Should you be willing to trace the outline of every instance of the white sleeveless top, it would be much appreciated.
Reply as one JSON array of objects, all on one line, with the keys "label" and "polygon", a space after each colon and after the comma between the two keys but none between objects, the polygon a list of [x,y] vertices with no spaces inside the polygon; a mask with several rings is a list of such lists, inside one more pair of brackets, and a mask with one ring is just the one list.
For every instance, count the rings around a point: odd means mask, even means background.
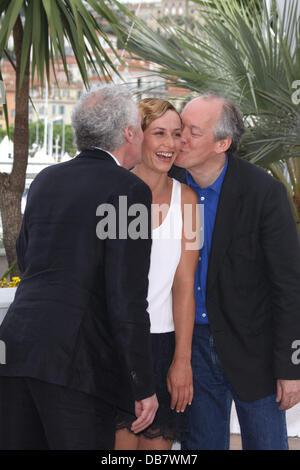
[{"label": "white sleeveless top", "polygon": [[181,257],[182,221],[181,198],[181,185],[178,181],[173,179],[171,202],[166,216],[161,225],[152,231],[152,244],[149,275],[148,304],[148,310],[150,317],[151,329],[151,333],[162,333],[174,331],[174,326],[172,304],[172,288],[174,276]]}]

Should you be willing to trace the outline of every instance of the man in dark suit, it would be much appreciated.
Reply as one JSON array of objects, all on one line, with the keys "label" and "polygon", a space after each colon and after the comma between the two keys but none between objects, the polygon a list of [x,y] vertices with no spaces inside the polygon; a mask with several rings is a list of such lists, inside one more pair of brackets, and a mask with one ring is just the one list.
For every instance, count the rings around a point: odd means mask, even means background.
[{"label": "man in dark suit", "polygon": [[[123,212],[120,202],[126,200],[128,209],[132,204],[142,204],[147,210],[150,221],[151,191],[140,179],[127,170],[140,160],[143,136],[137,107],[128,91],[124,87],[104,86],[98,90],[85,95],[74,109],[72,118],[78,149],[82,152],[71,161],[53,166],[42,171],[31,185],[17,247],[18,261],[23,275],[14,300],[0,328],[0,338],[6,345],[6,364],[0,366],[0,449],[112,449],[114,442],[114,415],[116,403],[120,404],[120,393],[130,389],[135,396],[137,419],[133,425],[133,431],[138,432],[151,424],[158,406],[154,388],[147,307],[148,274],[151,247],[150,224],[147,236],[131,238],[124,231],[134,218]],[[113,215],[102,225],[104,215],[106,210]]]},{"label": "man in dark suit", "polygon": [[270,176],[267,172],[233,155],[236,151],[244,130],[241,112],[233,102],[213,95],[205,95],[189,102],[182,112],[183,128],[183,148],[175,164],[187,171],[174,167],[171,174],[191,186],[197,193],[200,204],[204,204],[204,245],[200,252],[198,268],[195,280],[196,316],[193,345],[194,396],[191,413],[191,428],[189,437],[183,445],[184,449],[228,449],[230,433],[229,425],[231,405],[235,400],[244,449],[288,449],[285,415],[285,410],[300,402],[300,362],[296,350],[300,337],[300,256],[299,237],[284,185]]}]

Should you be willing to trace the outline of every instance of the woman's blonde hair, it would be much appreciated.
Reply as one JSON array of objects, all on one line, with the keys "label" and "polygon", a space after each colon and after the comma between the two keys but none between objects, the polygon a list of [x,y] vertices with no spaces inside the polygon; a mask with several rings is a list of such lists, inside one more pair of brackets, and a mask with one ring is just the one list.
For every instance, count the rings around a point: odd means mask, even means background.
[{"label": "woman's blonde hair", "polygon": [[174,111],[179,117],[181,122],[180,115],[174,106],[168,101],[157,98],[146,98],[139,101],[138,105],[142,118],[142,122],[141,126],[143,131],[155,120],[159,118],[165,114],[169,110]]}]

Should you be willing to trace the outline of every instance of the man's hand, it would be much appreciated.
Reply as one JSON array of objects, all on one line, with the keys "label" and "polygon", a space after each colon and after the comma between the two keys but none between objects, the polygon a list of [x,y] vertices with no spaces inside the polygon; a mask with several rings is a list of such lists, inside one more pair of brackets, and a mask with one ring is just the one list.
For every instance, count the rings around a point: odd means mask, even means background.
[{"label": "man's hand", "polygon": [[167,384],[168,390],[171,396],[171,407],[173,410],[176,406],[176,412],[182,412],[185,410],[186,406],[191,404],[193,397],[193,381],[192,370],[190,362],[182,359],[178,359],[173,361],[169,369],[167,377]]},{"label": "man's hand", "polygon": [[138,419],[132,423],[131,430],[136,434],[142,431],[146,428],[151,425],[154,419],[157,410],[159,405],[157,399],[156,394],[152,395],[152,396],[142,400],[135,402],[135,413]]},{"label": "man's hand", "polygon": [[300,400],[300,380],[283,380],[277,379],[277,391],[276,402],[281,402],[278,410],[286,410],[291,408],[297,404]]}]

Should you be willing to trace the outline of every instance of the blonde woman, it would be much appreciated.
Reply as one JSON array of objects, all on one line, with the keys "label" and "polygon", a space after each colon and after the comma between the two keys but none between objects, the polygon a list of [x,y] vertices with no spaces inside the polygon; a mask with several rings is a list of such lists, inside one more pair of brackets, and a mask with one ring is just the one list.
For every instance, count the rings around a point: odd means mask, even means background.
[{"label": "blonde woman", "polygon": [[118,411],[115,449],[120,450],[169,450],[175,440],[182,441],[189,429],[189,409],[193,396],[193,382],[191,364],[191,347],[195,313],[194,286],[194,278],[198,257],[198,250],[195,241],[197,213],[197,196],[190,188],[168,177],[168,173],[181,148],[181,136],[182,124],[180,116],[171,103],[160,99],[151,98],[142,100],[139,104],[144,134],[142,161],[132,171],[152,189],[152,247],[149,277],[148,310],[150,317],[153,356],[156,379],[156,390],[159,406],[156,416],[151,426],[140,433],[132,430],[131,425],[140,412],[132,400],[132,414],[122,410]]}]

